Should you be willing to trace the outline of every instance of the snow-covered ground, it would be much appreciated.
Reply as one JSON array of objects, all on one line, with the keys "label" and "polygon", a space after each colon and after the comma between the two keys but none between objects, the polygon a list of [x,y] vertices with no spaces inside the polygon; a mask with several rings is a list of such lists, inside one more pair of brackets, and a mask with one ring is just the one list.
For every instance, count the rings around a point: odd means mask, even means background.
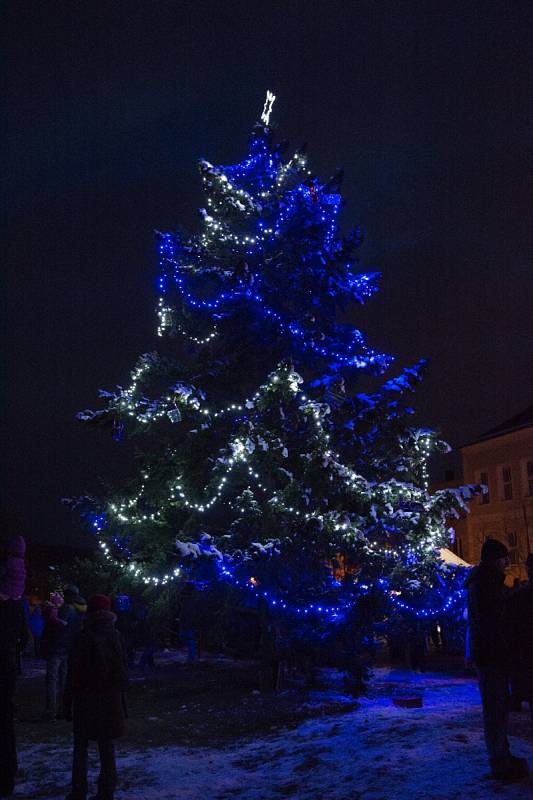
[{"label": "snow-covered ground", "polygon": [[[338,717],[324,717],[305,722],[297,728],[222,749],[188,748],[170,745],[162,748],[130,749],[126,740],[117,743],[119,778],[118,800],[260,800],[288,797],[303,800],[454,800],[465,797],[469,800],[524,800],[533,798],[533,776],[519,784],[505,786],[490,780],[482,736],[481,708],[475,680],[437,675],[421,675],[382,669],[376,671],[369,697],[361,698],[359,709]],[[68,792],[70,756],[69,748],[43,744],[29,748],[21,744],[19,750],[25,780],[17,785],[17,798],[59,800]],[[514,754],[527,757],[533,770],[533,743],[528,709],[511,717],[511,743]],[[393,704],[394,696],[422,696],[423,708],[400,708]],[[95,778],[96,758],[91,759],[92,774]],[[65,786],[65,791],[58,795],[57,786]]]}]

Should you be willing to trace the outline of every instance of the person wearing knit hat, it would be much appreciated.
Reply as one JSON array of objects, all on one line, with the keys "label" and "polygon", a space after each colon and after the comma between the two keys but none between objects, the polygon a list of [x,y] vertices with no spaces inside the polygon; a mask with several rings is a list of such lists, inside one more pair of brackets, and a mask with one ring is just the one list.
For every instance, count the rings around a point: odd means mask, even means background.
[{"label": "person wearing knit hat", "polygon": [[72,788],[66,800],[85,800],[88,788],[87,777],[87,759],[89,740],[97,740],[100,760],[97,795],[98,800],[113,800],[117,780],[114,745],[114,740],[124,733],[126,716],[124,694],[128,682],[126,649],[122,636],[115,628],[116,615],[111,612],[111,601],[108,596],[99,594],[89,598],[83,630],[75,638],[69,660],[66,696],[66,705],[72,713],[74,740],[72,776]]},{"label": "person wearing knit hat", "polygon": [[109,597],[105,595],[95,595],[90,598],[87,604],[87,613],[91,614],[100,611],[105,611],[109,612],[111,609],[111,601]]},{"label": "person wearing knit hat", "polygon": [[80,594],[79,588],[75,584],[71,584],[66,586],[63,592],[65,601],[65,603],[73,608],[78,614],[83,615],[87,612],[87,602]]},{"label": "person wearing knit hat", "polygon": [[509,694],[509,650],[505,620],[506,603],[505,574],[510,562],[508,549],[500,540],[488,538],[483,542],[480,565],[472,568],[466,580],[468,611],[468,628],[471,656],[477,669],[483,713],[484,735],[492,777],[507,783],[521,780],[530,772],[526,759],[515,757],[510,752],[507,734]]},{"label": "person wearing knit hat", "polygon": [[484,542],[481,549],[481,561],[485,563],[495,562],[501,559],[509,559],[509,552],[507,547],[500,541],[489,537]]},{"label": "person wearing knit hat", "polygon": [[6,797],[12,794],[14,788],[17,765],[13,699],[15,691],[18,668],[18,655],[25,646],[28,636],[26,621],[21,596],[23,595],[26,575],[24,563],[25,543],[23,537],[19,536],[9,542],[7,549],[7,559],[0,566],[0,744],[0,797]]}]

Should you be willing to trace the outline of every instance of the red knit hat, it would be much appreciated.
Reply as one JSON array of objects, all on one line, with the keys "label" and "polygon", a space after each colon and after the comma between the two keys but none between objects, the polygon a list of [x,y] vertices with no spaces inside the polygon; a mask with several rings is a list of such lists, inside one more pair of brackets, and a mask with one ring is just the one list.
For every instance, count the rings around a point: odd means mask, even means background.
[{"label": "red knit hat", "polygon": [[87,613],[93,613],[99,611],[110,611],[111,607],[111,601],[109,597],[105,595],[99,594],[93,596],[88,600],[87,607]]}]

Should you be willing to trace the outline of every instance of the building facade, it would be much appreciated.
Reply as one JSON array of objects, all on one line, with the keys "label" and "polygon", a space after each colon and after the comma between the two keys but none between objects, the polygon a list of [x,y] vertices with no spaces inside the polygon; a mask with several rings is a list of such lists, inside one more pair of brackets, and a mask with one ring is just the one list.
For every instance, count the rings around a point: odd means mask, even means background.
[{"label": "building facade", "polygon": [[474,499],[470,505],[470,512],[462,524],[457,526],[454,550],[469,563],[478,563],[482,544],[487,537],[497,538],[509,548],[511,560],[510,578],[527,578],[524,561],[533,548],[533,406],[523,413],[488,431],[477,440],[461,448],[464,484],[480,483],[488,487],[488,492]]}]

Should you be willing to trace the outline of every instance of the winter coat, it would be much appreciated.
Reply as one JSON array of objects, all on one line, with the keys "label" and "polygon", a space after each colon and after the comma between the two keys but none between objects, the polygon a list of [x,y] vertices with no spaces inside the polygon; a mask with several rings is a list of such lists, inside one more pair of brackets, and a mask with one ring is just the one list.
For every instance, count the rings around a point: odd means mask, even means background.
[{"label": "winter coat", "polygon": [[122,636],[114,627],[116,618],[113,613],[106,611],[87,613],[83,630],[75,637],[69,659],[66,699],[67,707],[71,702],[74,735],[89,739],[116,738],[124,734],[125,728],[126,711],[124,693],[128,683],[126,650]]},{"label": "winter coat", "polygon": [[0,676],[16,672],[18,668],[18,653],[25,647],[28,636],[27,627],[23,607],[21,601],[11,599],[0,600]]},{"label": "winter coat", "polygon": [[63,620],[67,625],[58,624],[51,619],[46,620],[42,636],[41,645],[41,652],[44,658],[49,658],[55,655],[67,655],[71,649],[75,637],[81,629],[82,625],[82,618],[72,605],[66,604],[59,608],[57,615],[58,619]]},{"label": "winter coat", "polygon": [[506,615],[510,648],[511,664],[513,670],[533,672],[533,583],[530,583],[511,595],[508,601]]},{"label": "winter coat", "polygon": [[45,623],[40,606],[36,606],[33,610],[30,616],[29,623],[32,634],[34,638],[38,638],[42,636],[44,628]]},{"label": "winter coat", "polygon": [[492,563],[482,563],[478,566],[472,568],[465,582],[465,587],[468,593],[468,617],[470,648],[472,660],[477,667],[495,666],[503,668],[507,668],[509,658],[505,627],[505,613],[506,591],[504,583],[505,577]]}]

